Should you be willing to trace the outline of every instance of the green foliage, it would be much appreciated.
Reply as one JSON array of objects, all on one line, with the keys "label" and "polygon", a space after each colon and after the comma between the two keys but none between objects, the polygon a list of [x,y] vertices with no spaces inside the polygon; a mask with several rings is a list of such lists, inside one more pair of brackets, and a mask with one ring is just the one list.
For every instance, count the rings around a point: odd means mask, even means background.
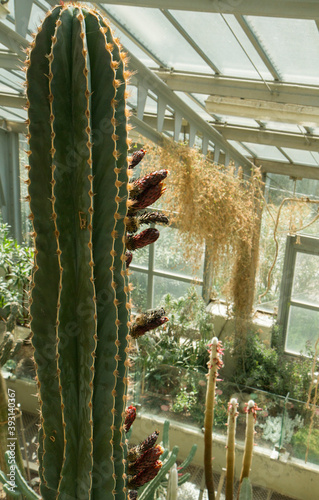
[{"label": "green foliage", "polygon": [[170,365],[176,368],[188,368],[196,372],[200,372],[207,373],[206,364],[208,360],[207,349],[207,343],[211,339],[213,330],[212,319],[210,314],[206,313],[204,301],[197,294],[194,288],[190,288],[187,294],[179,299],[173,299],[170,294],[167,294],[164,300],[164,304],[165,312],[170,321],[147,336],[141,337],[138,341],[138,349],[135,360],[149,376],[152,374],[156,380],[156,370],[163,365]]},{"label": "green foliage", "polygon": [[207,345],[213,334],[213,328],[211,315],[206,313],[204,301],[197,294],[193,287],[188,290],[186,295],[178,299],[173,299],[170,294],[166,295],[162,304],[170,321],[161,327],[138,340],[138,345],[135,355],[135,371],[137,378],[142,374],[143,395],[152,393],[154,397],[158,397],[160,401],[159,405],[163,404],[176,413],[181,414],[201,426],[203,425],[204,405],[206,386],[204,376],[207,372],[207,364],[208,358]]},{"label": "green foliage", "polygon": [[[304,427],[300,429],[293,435],[291,443],[293,447],[293,455],[298,458],[305,459],[306,452],[307,448],[309,429],[309,427]],[[319,465],[319,428],[314,428],[311,433],[309,443],[308,460],[313,463]]]},{"label": "green foliage", "polygon": [[28,293],[30,285],[29,280],[31,274],[33,263],[33,249],[24,244],[20,245],[10,235],[10,225],[0,222],[0,301],[1,315],[5,320],[9,317],[10,313],[14,313],[14,319],[18,324],[25,325],[29,322],[28,305]]},{"label": "green foliage", "polygon": [[[238,346],[237,352],[238,354],[236,367],[229,381],[242,385],[255,388],[279,395],[286,396],[289,392],[289,397],[295,399],[302,401],[307,401],[309,387],[313,353],[310,348],[305,355],[293,359],[285,354],[282,341],[282,330],[276,325],[273,332],[273,345],[271,346],[265,344],[259,337],[257,332],[249,332],[244,347]],[[225,346],[234,352],[233,341],[228,341]]]},{"label": "green foliage", "polygon": [[172,408],[175,413],[180,413],[186,411],[184,410],[188,410],[191,412],[192,407],[197,403],[197,391],[193,391],[189,392],[185,389],[187,388],[182,388],[180,392],[176,395],[175,401]]},{"label": "green foliage", "polygon": [[217,395],[216,396],[216,403],[214,407],[214,426],[219,427],[224,427],[227,422],[228,415],[227,410],[227,402],[226,400],[221,398]]}]

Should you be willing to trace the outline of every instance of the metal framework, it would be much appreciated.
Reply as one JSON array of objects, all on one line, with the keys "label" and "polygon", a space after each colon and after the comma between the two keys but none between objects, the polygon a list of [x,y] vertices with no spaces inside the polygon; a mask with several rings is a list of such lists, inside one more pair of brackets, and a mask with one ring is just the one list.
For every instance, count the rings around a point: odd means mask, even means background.
[{"label": "metal framework", "polygon": [[171,90],[194,93],[205,94],[210,94],[223,97],[235,97],[247,99],[253,99],[279,103],[282,104],[293,104],[303,106],[319,107],[319,86],[311,85],[302,85],[293,83],[269,81],[265,82],[258,80],[252,80],[222,76],[217,77],[208,75],[198,74],[188,74],[175,71],[170,71],[156,70],[155,72],[167,85]]},{"label": "metal framework", "polygon": [[[319,18],[319,5],[317,0],[282,0],[279,2],[276,0],[254,0],[236,1],[232,2],[228,0],[193,0],[121,0],[121,5],[145,7],[146,8],[154,8],[176,10],[183,10],[201,12],[207,12],[257,16],[308,19],[314,19]],[[96,0],[95,4],[118,4],[117,0]],[[49,1],[53,5],[53,0]]]}]

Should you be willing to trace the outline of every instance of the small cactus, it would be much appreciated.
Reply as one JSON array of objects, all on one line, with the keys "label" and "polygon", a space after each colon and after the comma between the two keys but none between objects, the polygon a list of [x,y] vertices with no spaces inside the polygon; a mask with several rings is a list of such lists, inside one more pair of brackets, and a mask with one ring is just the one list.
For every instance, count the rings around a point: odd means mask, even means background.
[{"label": "small cactus", "polygon": [[226,467],[226,479],[225,496],[226,500],[233,500],[233,487],[234,483],[235,461],[235,444],[236,424],[238,413],[237,409],[238,407],[238,403],[236,399],[232,398],[228,405],[228,417],[227,438]]},{"label": "small cactus", "polygon": [[215,500],[214,482],[213,478],[212,461],[212,438],[214,414],[216,384],[218,376],[218,370],[223,366],[222,357],[223,352],[221,343],[216,336],[214,337],[209,347],[210,357],[208,364],[208,368],[209,370],[207,376],[208,380],[207,384],[206,401],[204,428],[204,462],[205,478],[208,495],[209,500]]}]

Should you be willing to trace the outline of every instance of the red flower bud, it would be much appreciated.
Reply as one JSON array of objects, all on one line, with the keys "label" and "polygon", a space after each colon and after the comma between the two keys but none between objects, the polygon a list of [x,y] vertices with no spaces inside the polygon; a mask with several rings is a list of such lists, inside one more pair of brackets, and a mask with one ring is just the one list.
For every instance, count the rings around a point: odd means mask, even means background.
[{"label": "red flower bud", "polygon": [[165,190],[163,186],[163,181],[167,176],[168,171],[164,169],[162,170],[153,172],[135,181],[129,195],[130,199],[133,200],[133,204],[130,210],[139,210],[145,208],[150,205],[156,202]]},{"label": "red flower bud", "polygon": [[128,432],[136,417],[136,409],[134,406],[130,405],[126,410],[126,415],[124,425],[124,429],[126,433]]},{"label": "red flower bud", "polygon": [[155,242],[158,238],[160,233],[157,229],[153,228],[149,228],[136,235],[132,236],[128,236],[126,242],[126,246],[128,250],[134,250],[138,249]]},{"label": "red flower bud", "polygon": [[136,489],[142,486],[146,483],[152,480],[157,474],[161,468],[162,466],[162,462],[158,460],[147,469],[142,471],[134,476],[133,477],[133,478],[128,481],[128,487]]},{"label": "red flower bud", "polygon": [[144,157],[146,152],[144,149],[140,149],[139,151],[133,153],[132,157],[131,158],[130,163],[128,168],[131,169],[133,169]]},{"label": "red flower bud", "polygon": [[165,316],[165,312],[163,308],[155,310],[152,310],[137,316],[135,322],[131,327],[130,334],[134,339],[139,337],[146,333],[146,332],[156,328],[167,322],[169,319]]},{"label": "red flower bud", "polygon": [[163,454],[164,450],[161,445],[156,446],[151,448],[147,450],[139,457],[137,459],[134,463],[130,463],[128,467],[128,472],[130,475],[134,475],[144,470],[148,469],[155,464],[161,455]]}]

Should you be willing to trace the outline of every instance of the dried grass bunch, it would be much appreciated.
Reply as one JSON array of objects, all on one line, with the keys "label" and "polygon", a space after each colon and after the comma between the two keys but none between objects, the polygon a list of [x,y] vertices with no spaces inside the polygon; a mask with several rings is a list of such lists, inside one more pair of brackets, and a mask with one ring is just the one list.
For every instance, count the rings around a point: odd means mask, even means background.
[{"label": "dried grass bunch", "polygon": [[[158,168],[168,169],[170,173],[169,187],[162,199],[164,209],[170,212],[170,219],[178,228],[180,237],[186,260],[193,265],[195,271],[200,265],[203,245],[205,244],[212,262],[214,274],[226,260],[228,268],[232,268],[243,284],[242,277],[247,270],[247,255],[250,261],[253,247],[256,242],[255,233],[259,225],[262,202],[262,184],[260,171],[256,168],[249,179],[245,179],[241,167],[236,171],[234,166],[227,167],[215,164],[196,150],[183,145],[168,142],[161,148],[146,144],[147,157],[144,167],[149,171],[156,164]],[[228,290],[232,296],[231,291],[239,288],[234,275]]]}]

